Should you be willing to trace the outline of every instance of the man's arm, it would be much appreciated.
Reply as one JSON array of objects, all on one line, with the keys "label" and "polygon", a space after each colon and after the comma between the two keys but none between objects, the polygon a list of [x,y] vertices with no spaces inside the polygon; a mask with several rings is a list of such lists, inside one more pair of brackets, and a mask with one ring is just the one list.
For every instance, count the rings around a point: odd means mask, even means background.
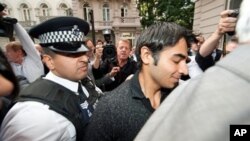
[{"label": "man's arm", "polygon": [[49,106],[39,102],[29,101],[17,103],[13,106],[7,114],[2,124],[1,129],[0,136],[0,140],[11,141],[23,141],[46,140],[50,141],[55,140],[75,140],[76,134],[75,128],[73,124],[64,117],[57,113],[51,110],[49,110]]},{"label": "man's arm", "polygon": [[215,64],[215,60],[214,60],[212,55],[213,51],[217,48],[220,40],[224,35],[225,33],[230,32],[235,30],[236,23],[237,19],[234,17],[229,17],[229,13],[230,14],[235,11],[231,10],[226,10],[222,12],[221,12],[220,16],[221,16],[217,29],[213,32],[211,36],[207,39],[205,41],[201,46],[199,51],[195,57],[195,60],[201,69],[204,71]]},{"label": "man's arm", "polygon": [[226,10],[220,13],[220,15],[221,17],[217,28],[213,34],[207,39],[205,41],[201,46],[199,52],[202,57],[206,57],[212,53],[214,49],[216,49],[218,45],[220,40],[223,36],[226,33],[232,31],[236,30],[235,29],[237,18],[233,17],[229,17],[229,13],[230,14],[234,11],[232,10]]},{"label": "man's arm", "polygon": [[96,46],[96,47],[94,59],[93,63],[93,67],[94,69],[98,69],[100,66],[102,56],[103,52],[103,47],[102,47],[99,45]]}]

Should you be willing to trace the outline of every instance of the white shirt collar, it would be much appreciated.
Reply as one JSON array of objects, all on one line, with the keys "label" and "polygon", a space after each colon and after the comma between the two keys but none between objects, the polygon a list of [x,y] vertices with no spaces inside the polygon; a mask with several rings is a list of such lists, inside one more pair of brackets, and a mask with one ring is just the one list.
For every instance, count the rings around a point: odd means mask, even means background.
[{"label": "white shirt collar", "polygon": [[[50,71],[44,78],[45,79],[49,80],[61,85],[74,92],[78,95],[78,82],[71,81],[57,76]],[[89,97],[89,94],[87,90],[83,85],[82,88],[86,96]]]},{"label": "white shirt collar", "polygon": [[44,78],[45,79],[50,80],[67,88],[71,90],[72,91],[77,93],[78,87],[78,83],[73,81],[68,80],[57,76],[50,71]]}]

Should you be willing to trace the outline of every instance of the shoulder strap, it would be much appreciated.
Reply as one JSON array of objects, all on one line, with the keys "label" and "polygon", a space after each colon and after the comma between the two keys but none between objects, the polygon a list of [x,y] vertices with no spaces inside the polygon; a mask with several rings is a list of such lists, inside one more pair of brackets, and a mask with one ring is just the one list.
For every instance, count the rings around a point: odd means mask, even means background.
[{"label": "shoulder strap", "polygon": [[82,80],[81,81],[82,85],[85,86],[85,87],[89,93],[90,94],[87,100],[89,104],[94,105],[95,105],[98,100],[103,94],[103,93],[96,91],[96,86],[93,82],[89,77],[87,77]]}]

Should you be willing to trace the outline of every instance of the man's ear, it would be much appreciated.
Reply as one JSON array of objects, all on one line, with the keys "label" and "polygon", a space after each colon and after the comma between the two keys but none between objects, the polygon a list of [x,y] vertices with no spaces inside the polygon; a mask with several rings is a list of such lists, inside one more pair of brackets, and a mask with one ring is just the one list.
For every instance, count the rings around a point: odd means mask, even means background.
[{"label": "man's ear", "polygon": [[48,55],[43,55],[43,59],[42,60],[46,65],[49,69],[49,70],[53,70],[55,68],[54,63],[54,61],[52,57]]},{"label": "man's ear", "polygon": [[149,64],[151,62],[152,58],[152,54],[148,47],[144,46],[140,49],[141,54],[140,54],[142,62],[144,63],[142,64]]}]

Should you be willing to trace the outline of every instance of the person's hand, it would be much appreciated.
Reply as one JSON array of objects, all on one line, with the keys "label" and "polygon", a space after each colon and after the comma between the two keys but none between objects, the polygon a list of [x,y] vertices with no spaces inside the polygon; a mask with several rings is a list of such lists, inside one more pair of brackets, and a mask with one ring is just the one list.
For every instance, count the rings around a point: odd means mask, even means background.
[{"label": "person's hand", "polygon": [[97,45],[95,51],[95,55],[97,59],[100,59],[102,57],[103,51],[103,47],[101,45]]},{"label": "person's hand", "polygon": [[235,11],[233,10],[224,10],[224,11],[220,13],[221,18],[220,19],[217,30],[217,34],[219,35],[223,35],[228,32],[232,32],[235,31],[235,30],[237,19],[236,17],[230,17],[229,15]]},{"label": "person's hand", "polygon": [[114,77],[120,70],[120,67],[113,67],[110,73],[109,74],[110,77]]}]

